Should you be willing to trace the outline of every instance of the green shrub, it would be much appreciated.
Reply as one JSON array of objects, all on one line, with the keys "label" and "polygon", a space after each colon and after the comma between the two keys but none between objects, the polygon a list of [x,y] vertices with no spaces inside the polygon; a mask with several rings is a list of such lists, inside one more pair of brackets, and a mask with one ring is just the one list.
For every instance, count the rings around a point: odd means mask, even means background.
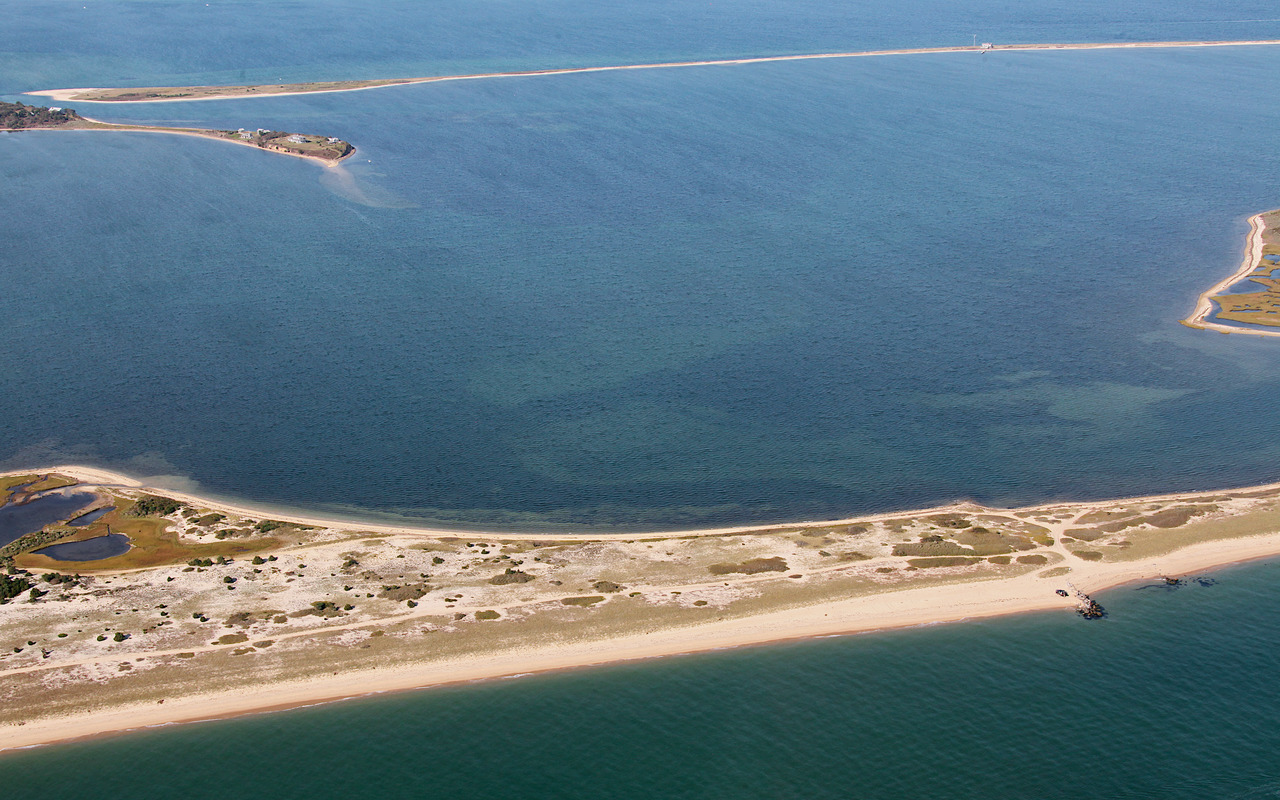
[{"label": "green shrub", "polygon": [[29,590],[31,587],[30,581],[23,575],[12,576],[4,575],[0,575],[0,603],[4,603],[13,598]]},{"label": "green shrub", "polygon": [[750,559],[739,564],[714,564],[709,567],[709,571],[714,575],[737,574],[757,574],[767,572],[782,572],[788,569],[786,561],[780,557]]},{"label": "green shrub", "polygon": [[384,586],[382,591],[377,596],[396,601],[416,601],[432,590],[430,585],[421,582],[416,584]]},{"label": "green shrub", "polygon": [[522,584],[534,580],[535,576],[513,568],[508,568],[505,572],[491,577],[488,582],[493,585]]},{"label": "green shrub", "polygon": [[183,507],[182,503],[174,499],[151,495],[145,495],[136,501],[127,514],[131,516],[146,517],[154,516],[159,517],[168,516]]},{"label": "green shrub", "polygon": [[893,556],[956,556],[973,555],[975,551],[937,536],[924,537],[920,542],[894,544],[892,551]]}]

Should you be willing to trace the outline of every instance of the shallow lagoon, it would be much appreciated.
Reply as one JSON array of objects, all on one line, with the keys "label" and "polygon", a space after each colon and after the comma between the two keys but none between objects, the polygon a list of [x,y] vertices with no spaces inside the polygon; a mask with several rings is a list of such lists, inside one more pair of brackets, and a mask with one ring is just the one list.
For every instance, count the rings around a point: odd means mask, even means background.
[{"label": "shallow lagoon", "polygon": [[53,545],[34,552],[39,555],[66,562],[85,562],[105,559],[124,554],[130,549],[129,538],[122,534],[107,534],[84,540]]},{"label": "shallow lagoon", "polygon": [[64,520],[76,514],[78,510],[86,508],[96,499],[95,495],[86,492],[59,490],[53,490],[39,495],[21,504],[8,503],[0,507],[0,547],[26,534],[41,530],[44,526]]}]

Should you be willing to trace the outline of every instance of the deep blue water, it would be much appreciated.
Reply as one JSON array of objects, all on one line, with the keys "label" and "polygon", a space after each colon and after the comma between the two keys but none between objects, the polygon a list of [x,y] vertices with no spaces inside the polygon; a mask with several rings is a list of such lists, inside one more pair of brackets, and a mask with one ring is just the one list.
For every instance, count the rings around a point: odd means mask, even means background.
[{"label": "deep blue water", "polygon": [[108,534],[85,540],[53,545],[36,551],[37,554],[47,556],[59,561],[80,562],[100,560],[124,554],[130,549],[129,538],[123,534]]},{"label": "deep blue water", "polygon": [[102,117],[198,125],[295,129],[342,135],[361,149],[342,173],[228,144],[152,134],[30,133],[0,137],[0,168],[11,203],[0,229],[23,289],[0,296],[0,312],[18,345],[0,354],[3,465],[82,461],[196,482],[202,491],[298,506],[520,528],[571,523],[632,528],[828,517],[970,497],[1002,503],[1226,486],[1280,479],[1271,441],[1255,434],[1277,420],[1280,348],[1179,327],[1198,292],[1238,264],[1248,214],[1276,205],[1275,104],[1256,90],[1280,67],[1280,49],[935,55],[467,82],[310,97],[94,109]]},{"label": "deep blue water", "polygon": [[[346,137],[360,148],[342,172],[215,142],[145,134],[0,134],[3,257],[0,468],[83,461],[218,494],[310,508],[524,528],[571,523],[632,528],[831,516],[966,497],[1010,504],[1280,480],[1272,441],[1280,365],[1275,344],[1178,327],[1199,292],[1238,265],[1248,215],[1277,206],[1276,104],[1269,91],[1280,51],[1250,49],[887,58],[446,84],[302,98],[81,109],[90,115],[171,124],[286,128]],[[1100,598],[1113,615],[1099,624],[1051,614],[770,647],[392,696],[3,755],[0,776],[8,793],[103,797],[983,797],[1248,798],[1277,796],[1276,564],[1224,571],[1215,587],[1111,592]],[[0,95],[53,86],[180,84],[398,76],[842,50],[995,42],[1280,38],[1273,3],[950,0],[588,3],[581,0],[342,2],[0,1]]]},{"label": "deep blue water", "polygon": [[1280,694],[1274,680],[1280,623],[1279,563],[1222,570],[1217,585],[1170,590],[1124,587],[1098,596],[1112,616],[1096,623],[1062,612],[724,652],[373,698],[267,715],[135,733],[102,740],[0,755],[0,779],[15,796],[39,792],[87,798],[135,797],[490,798],[881,798],[1268,798],[1280,795]]},{"label": "deep blue water", "polygon": [[0,547],[26,534],[41,530],[44,526],[67,519],[80,509],[86,508],[96,500],[96,496],[86,492],[73,492],[53,491],[41,495],[25,503],[19,504],[8,503],[0,507]]},{"label": "deep blue water", "polygon": [[696,4],[679,0],[630,0],[621,4],[586,0],[378,0],[374,4],[357,0],[223,0],[207,3],[193,0],[5,0],[0,5],[6,36],[0,44],[0,93],[53,87],[268,82],[448,74],[742,56],[970,44],[974,41],[1032,42],[1280,39],[1280,13],[1266,0],[1241,0],[1228,6],[1214,0],[1040,0],[1015,4],[1002,0],[862,0],[853,4],[818,0],[731,0]]},{"label": "deep blue water", "polygon": [[77,527],[85,527],[99,519],[114,510],[114,506],[105,506],[91,511],[73,519],[69,520],[67,524]]}]

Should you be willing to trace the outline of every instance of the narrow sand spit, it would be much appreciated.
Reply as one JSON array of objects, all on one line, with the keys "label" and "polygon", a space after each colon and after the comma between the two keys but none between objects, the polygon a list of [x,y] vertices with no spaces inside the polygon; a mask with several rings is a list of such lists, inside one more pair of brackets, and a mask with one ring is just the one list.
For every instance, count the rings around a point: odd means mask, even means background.
[{"label": "narrow sand spit", "polygon": [[[990,526],[999,513],[1014,525],[1034,522],[1046,535],[1040,565],[1015,572],[971,574],[954,581],[931,581],[926,571],[899,574],[917,576],[855,592],[839,589],[821,590],[821,581],[849,569],[847,561],[810,561],[804,575],[764,574],[733,578],[694,571],[694,579],[674,584],[657,577],[646,583],[648,568],[637,565],[629,587],[648,597],[739,591],[739,597],[765,597],[783,587],[808,585],[826,594],[798,594],[735,615],[716,611],[702,617],[672,616],[672,603],[645,606],[632,623],[593,626],[586,617],[559,618],[546,601],[576,591],[574,579],[561,590],[547,587],[548,550],[518,551],[542,554],[540,583],[474,592],[461,604],[424,598],[420,604],[390,604],[378,616],[352,616],[270,627],[247,638],[272,638],[274,645],[262,655],[247,655],[235,684],[188,692],[167,690],[141,700],[125,692],[102,696],[107,702],[70,705],[57,714],[35,714],[0,726],[0,749],[28,746],[156,725],[239,715],[377,693],[799,639],[958,621],[1033,611],[1069,611],[1077,601],[1053,591],[1070,586],[1089,593],[1139,580],[1189,573],[1280,554],[1278,484],[1241,490],[1173,494],[1093,502],[1048,504],[1008,511],[961,503],[933,509],[867,516],[833,522],[660,533],[661,538],[625,542],[641,553],[647,542],[662,542],[658,550],[703,544],[677,545],[672,537],[685,536],[696,542],[714,542],[714,534],[757,532],[791,544],[802,528],[898,521],[951,512]],[[71,669],[115,676],[144,664],[177,662],[187,684],[200,687],[203,659],[236,658],[225,644],[210,642],[228,626],[215,623],[184,640],[147,648],[143,637],[115,647],[95,644],[62,658],[15,656],[0,676],[21,697],[47,690]],[[280,570],[295,570],[303,557],[314,566],[310,585],[335,590],[330,584],[359,583],[359,570],[378,569],[373,542],[398,534],[386,547],[428,558],[437,553],[451,557],[434,542],[424,551],[413,548],[430,536],[444,534],[454,543],[461,532],[296,516],[289,521],[326,528],[324,541],[280,550]],[[1165,548],[1142,550],[1127,560],[1087,560],[1078,555],[1085,527],[1169,507],[1172,502],[1221,509],[1227,516],[1219,538],[1202,539],[1203,529],[1155,531],[1150,536],[1176,536]],[[307,592],[307,583],[289,571],[268,585],[241,576],[240,592],[216,592],[228,605],[212,607],[208,591],[199,602],[213,617],[270,604],[284,609],[306,605],[312,594],[290,601],[288,591]],[[63,466],[23,471],[66,475],[100,487],[118,487],[130,494],[145,490],[184,500],[199,509],[262,516],[264,511],[146,486],[146,481],[91,467]],[[182,599],[194,580],[220,584],[222,573],[199,573],[175,567],[161,569],[157,584],[178,625],[195,626]],[[469,616],[490,608],[501,608],[503,618],[519,620],[522,613],[550,614],[542,629],[491,628],[488,621],[455,633],[422,631],[441,626],[440,620]],[[363,652],[345,648],[333,637],[382,635],[393,649],[382,657],[333,662],[332,671],[311,669],[313,658]],[[502,534],[485,539],[504,543],[558,541],[560,546],[599,548],[601,542],[637,538],[637,534]],[[92,600],[90,591],[65,607],[85,615],[78,624],[88,629],[98,620],[118,627],[119,599]],[[9,614],[45,614],[59,630],[63,606],[22,605],[4,607]],[[142,571],[99,574],[95,590],[120,591]],[[360,566],[335,579],[326,576],[338,561],[324,561],[325,546],[338,558],[358,555]],[[260,673],[248,666],[278,653],[307,661],[278,661],[280,666]],[[460,650],[441,650],[449,636],[482,636]],[[736,535],[719,545],[716,558],[740,546]],[[1120,526],[1121,535],[1142,545],[1141,532]],[[460,587],[442,568],[435,580]],[[602,562],[585,568],[593,575],[610,568]],[[371,583],[393,580],[384,570]],[[348,538],[332,538],[339,526]],[[823,544],[809,544],[810,554]]]},{"label": "narrow sand spit", "polygon": [[[805,608],[780,611],[747,618],[643,633],[578,640],[552,646],[475,654],[433,663],[407,664],[381,669],[345,672],[314,680],[284,680],[233,692],[175,697],[161,705],[151,702],[91,710],[75,716],[41,721],[6,731],[0,749],[19,748],[171,723],[215,719],[395,691],[816,637],[932,624],[1067,607],[1072,603],[1051,593],[1052,584],[1031,574],[1012,579],[904,590]],[[1280,553],[1280,533],[1264,536],[1195,545],[1154,561],[1117,564],[1087,564],[1072,572],[1072,583],[1083,591],[1094,592],[1133,581],[1212,568]]]},{"label": "narrow sand spit", "polygon": [[1233,273],[1201,294],[1192,315],[1183,320],[1183,324],[1193,328],[1218,331],[1224,333],[1276,337],[1280,337],[1280,331],[1267,331],[1208,321],[1209,315],[1213,313],[1214,307],[1212,298],[1222,293],[1257,269],[1261,262],[1263,256],[1265,224],[1264,214],[1272,212],[1263,212],[1249,218],[1250,232],[1247,238],[1244,258],[1239,268]]},{"label": "narrow sand spit", "polygon": [[357,151],[354,147],[341,159],[331,160],[289,151],[260,148],[249,142],[216,135],[195,129],[167,128],[163,126],[138,126],[120,125],[82,116],[83,121],[106,127],[72,127],[0,129],[0,132],[67,132],[72,131],[85,132],[130,133],[159,134],[188,136],[250,147],[260,151],[295,157],[318,163],[326,167],[336,167]]},{"label": "narrow sand spit", "polygon": [[[254,91],[206,95],[198,97],[133,99],[125,101],[84,99],[80,95],[91,92],[112,91],[112,87],[92,87],[30,91],[29,95],[47,96],[59,101],[96,102],[186,102],[203,100],[240,99],[251,97],[276,97],[312,93],[336,93],[432,82],[559,75],[582,73],[712,66],[731,66],[774,62],[900,55],[1048,50],[1088,50],[1279,45],[1280,40],[1235,40],[1231,41],[1178,41],[1111,43],[1059,43],[996,45],[989,48],[966,46],[826,53],[628,65],[619,65],[427,77],[359,82],[347,88],[294,91],[272,91],[272,84],[253,86]],[[163,87],[168,88],[220,88],[216,87]]]}]

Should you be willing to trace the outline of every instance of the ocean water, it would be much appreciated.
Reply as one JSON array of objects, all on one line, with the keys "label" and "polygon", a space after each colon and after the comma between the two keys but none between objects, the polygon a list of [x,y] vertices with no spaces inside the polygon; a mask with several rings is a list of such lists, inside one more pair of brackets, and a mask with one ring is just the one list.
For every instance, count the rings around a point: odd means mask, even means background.
[{"label": "ocean water", "polygon": [[969,498],[1001,504],[1231,486],[1280,479],[1275,443],[1255,433],[1279,422],[1280,348],[1179,327],[1198,293],[1239,262],[1247,215],[1276,205],[1275,105],[1259,90],[1280,65],[1280,48],[927,55],[478,81],[271,100],[94,107],[106,119],[236,128],[260,126],[341,135],[360,149],[341,171],[213,141],[151,134],[29,133],[0,137],[0,168],[9,201],[0,226],[12,286],[0,306],[13,346],[1,350],[0,467],[87,461],[216,495],[344,513],[486,527],[629,529],[825,518]]},{"label": "ocean water", "polygon": [[464,73],[742,56],[970,44],[974,41],[1026,42],[1280,39],[1280,13],[1266,0],[1241,0],[1227,6],[1215,0],[1041,0],[1012,4],[1004,0],[862,0],[851,4],[820,0],[728,0],[704,3],[658,0],[601,3],[588,0],[375,0],[291,0],[270,3],[259,0],[2,0],[0,7],[7,37],[0,45],[0,93],[52,87],[256,83]]},{"label": "ocean water", "polygon": [[1124,587],[1098,595],[1112,616],[1094,623],[1060,612],[746,649],[368,698],[286,712],[146,731],[93,741],[0,754],[0,779],[14,796],[44,792],[76,797],[487,798],[847,798],[1273,798],[1280,794],[1280,692],[1273,681],[1280,628],[1279,563],[1271,562],[1219,571],[1216,586]]},{"label": "ocean water", "polygon": [[[1,134],[0,295],[0,468],[78,460],[222,496],[357,515],[496,527],[647,528],[834,516],[969,497],[1006,504],[1280,480],[1273,441],[1280,362],[1275,344],[1178,327],[1198,293],[1237,266],[1249,215],[1278,205],[1272,83],[1280,51],[1254,49],[926,56],[458,83],[273,100],[84,108],[89,115],[162,124],[286,128],[346,137],[360,149],[341,171],[199,139],[139,134]],[[1102,623],[1046,614],[756,648],[388,696],[0,755],[0,780],[12,795],[535,798],[974,797],[1257,798],[1278,796],[1275,562],[1221,571],[1216,586],[1117,589],[1100,597],[1113,615]],[[55,86],[217,83],[397,76],[967,43],[971,42],[1280,38],[1271,3],[942,0],[664,2],[235,2],[0,0],[0,96]]]}]

